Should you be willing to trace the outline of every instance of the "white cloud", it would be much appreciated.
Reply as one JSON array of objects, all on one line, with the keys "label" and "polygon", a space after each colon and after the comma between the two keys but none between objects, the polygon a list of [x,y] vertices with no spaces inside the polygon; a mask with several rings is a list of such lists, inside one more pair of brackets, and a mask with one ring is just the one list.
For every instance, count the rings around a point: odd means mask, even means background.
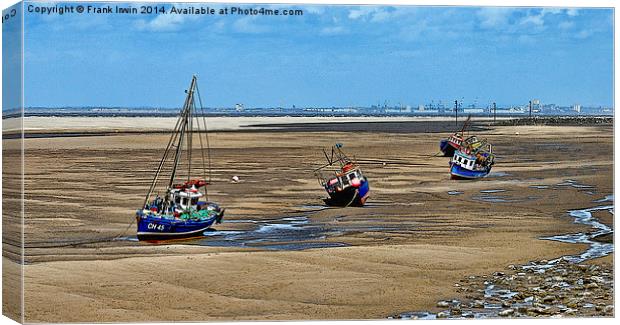
[{"label": "white cloud", "polygon": [[[198,19],[201,15],[197,15],[175,14],[170,13],[168,14],[160,14],[155,17],[151,21],[141,20],[136,21],[135,25],[139,30],[160,31],[176,31],[180,29],[187,21],[194,21]],[[172,5],[178,10],[186,8],[191,7],[192,4],[183,4],[173,3]]]},{"label": "white cloud", "polygon": [[572,29],[575,25],[575,23],[570,21],[563,21],[558,24],[558,27],[563,30],[567,30]]},{"label": "white cloud", "polygon": [[376,12],[372,14],[371,22],[380,22],[388,20],[392,15],[390,12],[383,10],[377,10]]},{"label": "white cloud", "polygon": [[484,28],[494,28],[501,27],[505,26],[509,24],[509,19],[514,10],[515,9],[510,8],[496,7],[486,7],[481,9],[477,11],[477,15],[480,20],[480,26]]},{"label": "white cloud", "polygon": [[310,5],[306,6],[302,6],[301,8],[304,12],[304,14],[313,14],[320,15],[324,13],[325,11],[325,7],[323,6],[315,6]]},{"label": "white cloud", "polygon": [[540,27],[544,25],[544,19],[543,19],[545,14],[541,12],[540,14],[536,15],[528,15],[521,19],[519,23],[522,25],[532,25],[538,27]]},{"label": "white cloud", "polygon": [[595,31],[590,29],[586,29],[579,31],[576,35],[575,33],[575,37],[579,39],[584,39],[589,37],[595,33]]},{"label": "white cloud", "polygon": [[150,21],[140,20],[136,22],[136,27],[141,30],[160,31],[173,31],[178,30],[185,20],[185,15],[159,15]]},{"label": "white cloud", "polygon": [[368,6],[362,6],[358,8],[349,10],[348,19],[356,20],[358,19],[377,23],[387,21],[405,16],[411,17],[414,12],[415,12],[416,8],[410,7],[390,7]]},{"label": "white cloud", "polygon": [[541,12],[542,15],[551,14],[560,14],[564,11],[562,9],[558,8],[543,8]]},{"label": "white cloud", "polygon": [[271,30],[268,26],[259,24],[257,22],[257,16],[246,16],[239,19],[233,23],[234,30],[238,32],[252,34],[256,34],[268,32]]},{"label": "white cloud", "polygon": [[364,18],[368,16],[377,10],[377,8],[372,6],[362,6],[357,9],[353,9],[349,11],[349,13],[348,17],[351,19],[355,20],[360,18]]},{"label": "white cloud", "polygon": [[571,9],[566,9],[566,14],[569,16],[573,17],[579,15],[579,10],[574,8],[569,8]]}]

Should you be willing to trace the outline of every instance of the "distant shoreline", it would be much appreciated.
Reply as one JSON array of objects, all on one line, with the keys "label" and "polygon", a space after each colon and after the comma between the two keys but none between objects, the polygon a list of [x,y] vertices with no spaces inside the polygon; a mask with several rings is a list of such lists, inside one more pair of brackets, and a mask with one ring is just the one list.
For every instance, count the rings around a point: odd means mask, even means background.
[{"label": "distant shoreline", "polygon": [[[208,132],[357,132],[418,133],[449,133],[461,128],[467,117],[459,117],[458,124],[450,117],[294,117],[207,117]],[[86,136],[101,136],[131,134],[165,134],[170,132],[175,125],[176,117],[142,117],[136,118],[124,117],[27,117],[23,121],[25,138],[81,137]],[[496,122],[487,117],[472,117],[471,131],[485,131],[497,126],[538,125],[563,126],[598,126],[613,125],[613,117],[537,117],[533,119],[498,117]],[[21,134],[18,124],[12,125],[15,120],[5,119],[3,123],[3,139],[19,138]]]}]

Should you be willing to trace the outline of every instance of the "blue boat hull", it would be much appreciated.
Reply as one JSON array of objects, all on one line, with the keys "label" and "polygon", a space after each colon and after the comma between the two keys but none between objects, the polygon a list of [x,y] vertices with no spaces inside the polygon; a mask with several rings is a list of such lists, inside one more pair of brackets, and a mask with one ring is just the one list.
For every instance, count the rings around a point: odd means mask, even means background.
[{"label": "blue boat hull", "polygon": [[355,206],[360,207],[364,205],[370,193],[369,182],[364,180],[358,187],[349,187],[342,191],[327,193],[331,196],[324,200],[327,205],[334,206]]},{"label": "blue boat hull", "polygon": [[463,168],[456,164],[452,164],[450,172],[452,179],[476,179],[486,177],[490,172],[491,168],[490,166],[483,170],[474,171]]},{"label": "blue boat hull", "polygon": [[447,139],[444,139],[440,141],[440,150],[443,154],[443,155],[447,157],[451,157],[454,155],[455,149],[449,142]]},{"label": "blue boat hull", "polygon": [[216,222],[220,222],[223,215],[223,210],[220,214],[204,220],[191,220],[165,219],[152,216],[137,216],[137,236],[139,240],[161,240],[183,238],[202,236],[203,232]]}]

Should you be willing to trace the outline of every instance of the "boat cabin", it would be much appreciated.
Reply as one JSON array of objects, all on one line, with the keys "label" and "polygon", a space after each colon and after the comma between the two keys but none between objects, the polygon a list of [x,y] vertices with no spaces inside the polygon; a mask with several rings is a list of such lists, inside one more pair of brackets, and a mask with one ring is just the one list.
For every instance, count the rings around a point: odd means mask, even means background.
[{"label": "boat cabin", "polygon": [[461,166],[463,168],[470,170],[475,170],[476,168],[476,160],[477,160],[475,156],[472,156],[466,155],[458,151],[456,151],[452,159],[451,163],[454,164]]},{"label": "boat cabin", "polygon": [[198,210],[199,199],[204,195],[198,191],[194,185],[190,188],[184,189],[174,189],[170,190],[169,199],[170,202],[173,202],[177,209],[182,210],[187,210],[189,209],[194,210]]},{"label": "boat cabin", "polygon": [[361,182],[364,179],[361,170],[356,168],[352,169],[349,169],[345,172],[337,174],[327,182],[326,187],[331,188],[335,187],[342,190],[350,186],[359,186]]},{"label": "boat cabin", "polygon": [[456,148],[460,147],[462,143],[462,136],[461,136],[457,134],[453,134],[448,138],[448,142],[450,142]]}]

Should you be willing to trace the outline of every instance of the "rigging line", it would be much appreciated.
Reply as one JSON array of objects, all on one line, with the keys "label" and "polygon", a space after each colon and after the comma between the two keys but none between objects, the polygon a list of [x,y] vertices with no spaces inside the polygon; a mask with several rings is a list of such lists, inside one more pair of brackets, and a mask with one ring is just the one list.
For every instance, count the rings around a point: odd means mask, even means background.
[{"label": "rigging line", "polygon": [[184,105],[184,119],[181,127],[179,131],[180,135],[179,138],[179,142],[176,149],[174,162],[171,175],[168,186],[169,188],[172,187],[178,166],[180,158],[181,158],[183,143],[184,135],[188,124],[187,117],[189,107],[190,109],[190,104],[192,97],[194,88],[195,88],[196,77],[194,76],[192,79]]},{"label": "rigging line", "polygon": [[205,129],[205,136],[207,147],[207,154],[208,164],[209,176],[208,183],[211,183],[212,175],[212,166],[211,162],[212,158],[208,134],[208,131],[206,119],[203,104],[201,98],[200,92],[198,87],[196,87],[198,97],[200,106],[201,107],[201,111],[203,122]]},{"label": "rigging line", "polygon": [[187,181],[189,182],[191,179],[192,156],[193,142],[193,108],[194,110],[193,101],[193,95],[192,97],[192,101],[188,104],[190,105],[189,109],[188,118],[189,131],[187,133],[187,150],[188,166],[188,170]]},{"label": "rigging line", "polygon": [[[172,161],[172,166],[169,173],[168,177],[170,178],[174,177],[172,176],[175,171],[176,152],[178,151],[178,147],[181,142],[179,138],[182,137],[182,126],[183,128],[186,113],[185,108],[185,104],[180,115],[179,120],[180,120],[178,125],[175,129],[173,135],[173,139],[171,147],[171,149],[174,148],[175,156],[175,160]],[[166,155],[166,162],[168,158]]]},{"label": "rigging line", "polygon": [[132,220],[128,226],[120,233],[115,237],[111,239],[114,240],[115,240],[119,238],[127,232],[134,223],[137,220],[134,218],[132,218]]},{"label": "rigging line", "polygon": [[160,174],[162,170],[166,160],[172,147],[176,137],[176,132],[181,123],[182,117],[180,116],[176,123],[175,127],[167,145],[163,156],[160,162],[157,170],[148,192],[143,206],[147,204],[149,198],[153,191],[155,187]]},{"label": "rigging line", "polygon": [[[196,93],[197,93],[204,127],[205,138],[207,147],[207,151],[208,175],[208,180],[205,174],[205,180],[209,185],[211,182],[211,157],[210,146],[209,142],[207,125],[206,121],[205,114],[201,98],[200,91],[198,85],[196,85]],[[205,186],[205,198],[208,202],[209,195],[208,190],[208,186]],[[203,157],[204,159],[204,150],[201,150]],[[202,139],[202,137],[199,133],[199,138]],[[203,163],[203,173],[204,171],[204,161]]]},{"label": "rigging line", "polygon": [[202,165],[203,174],[203,178],[206,182],[207,179],[206,174],[206,161],[204,151],[204,147],[201,133],[200,132],[201,127],[200,118],[197,118],[197,121],[199,132],[198,132],[201,151]]},{"label": "rigging line", "polygon": [[[198,132],[198,136],[200,144],[200,148],[202,164],[203,178],[206,182],[207,180],[205,155],[204,151],[204,146],[201,131],[200,129],[202,128],[200,121],[200,117],[197,117],[197,123],[199,131]],[[205,186],[204,192],[205,196],[205,198],[208,202],[208,186]],[[194,100],[194,107],[196,107],[195,104],[195,97]]]}]

